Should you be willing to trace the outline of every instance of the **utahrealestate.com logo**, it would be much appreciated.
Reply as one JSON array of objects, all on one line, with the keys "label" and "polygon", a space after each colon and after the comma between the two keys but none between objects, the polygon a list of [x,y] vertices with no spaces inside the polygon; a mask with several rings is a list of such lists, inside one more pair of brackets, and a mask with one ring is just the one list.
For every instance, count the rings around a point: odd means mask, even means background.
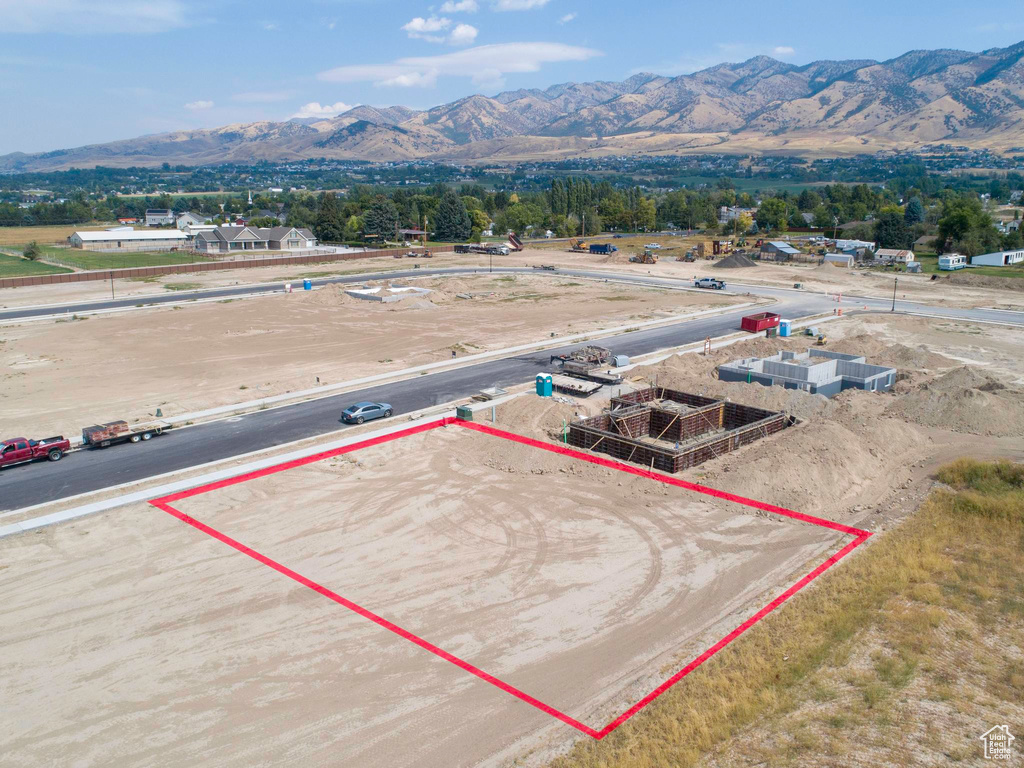
[{"label": "utahrealestate.com logo", "polygon": [[1016,738],[1010,734],[1008,725],[999,725],[992,728],[979,737],[984,743],[984,759],[999,760],[1010,760],[1012,751],[1012,743]]}]

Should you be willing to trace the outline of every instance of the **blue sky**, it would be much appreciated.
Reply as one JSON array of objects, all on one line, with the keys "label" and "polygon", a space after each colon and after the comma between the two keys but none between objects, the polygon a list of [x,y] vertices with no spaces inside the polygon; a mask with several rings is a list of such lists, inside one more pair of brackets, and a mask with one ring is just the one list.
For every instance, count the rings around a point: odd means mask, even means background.
[{"label": "blue sky", "polygon": [[826,58],[890,58],[915,48],[956,48],[974,50],[1005,46],[1024,39],[1020,0],[987,0],[973,6],[941,0],[864,0],[826,3],[795,0],[774,6],[759,0],[734,0],[730,3],[597,0],[295,0],[0,0],[0,95],[6,113],[0,121],[0,153],[42,151],[188,128],[214,127],[236,122],[331,114],[358,104],[428,107],[474,93],[493,94],[501,90],[598,79],[619,80],[641,70],[674,75],[763,53],[798,65]]}]

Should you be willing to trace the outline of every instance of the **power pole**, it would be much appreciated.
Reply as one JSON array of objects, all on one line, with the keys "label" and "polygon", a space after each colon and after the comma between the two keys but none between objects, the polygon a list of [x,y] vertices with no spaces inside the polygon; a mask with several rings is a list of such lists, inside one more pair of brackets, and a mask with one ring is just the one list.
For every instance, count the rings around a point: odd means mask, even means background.
[{"label": "power pole", "polygon": [[894,286],[892,306],[891,312],[895,312],[896,298],[898,278],[894,278]]}]

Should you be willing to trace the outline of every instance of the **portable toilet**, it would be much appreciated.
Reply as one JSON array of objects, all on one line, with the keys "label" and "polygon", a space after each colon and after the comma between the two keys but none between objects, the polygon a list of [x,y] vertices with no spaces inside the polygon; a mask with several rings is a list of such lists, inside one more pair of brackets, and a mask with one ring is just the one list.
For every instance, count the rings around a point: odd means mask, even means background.
[{"label": "portable toilet", "polygon": [[304,279],[303,282],[303,290],[308,291],[312,289],[312,283],[311,279]]},{"label": "portable toilet", "polygon": [[549,374],[538,374],[536,378],[536,395],[543,397],[548,397],[552,396],[553,388],[552,376]]},{"label": "portable toilet", "polygon": [[791,321],[787,319],[781,319],[779,329],[779,335],[783,337],[789,337],[791,332]]}]

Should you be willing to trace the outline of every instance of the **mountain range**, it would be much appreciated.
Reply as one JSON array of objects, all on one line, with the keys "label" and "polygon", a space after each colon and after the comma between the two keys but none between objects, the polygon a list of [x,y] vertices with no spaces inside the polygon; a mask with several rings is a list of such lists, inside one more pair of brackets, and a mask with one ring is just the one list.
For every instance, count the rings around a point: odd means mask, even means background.
[{"label": "mountain range", "polygon": [[813,156],[837,156],[951,143],[1001,152],[1024,144],[1024,47],[1024,42],[978,53],[955,50],[912,51],[888,61],[860,60],[820,61],[798,67],[761,55],[738,64],[723,64],[672,78],[643,72],[620,82],[563,83],[544,89],[521,89],[492,96],[473,95],[423,111],[401,107],[358,106],[331,119],[301,119],[234,124],[215,129],[187,130],[36,154],[14,153],[0,157],[0,171],[60,170],[72,167],[157,165],[166,162],[188,165],[325,158],[391,161],[421,158],[454,161],[549,159],[591,155],[717,153],[771,153]]}]

